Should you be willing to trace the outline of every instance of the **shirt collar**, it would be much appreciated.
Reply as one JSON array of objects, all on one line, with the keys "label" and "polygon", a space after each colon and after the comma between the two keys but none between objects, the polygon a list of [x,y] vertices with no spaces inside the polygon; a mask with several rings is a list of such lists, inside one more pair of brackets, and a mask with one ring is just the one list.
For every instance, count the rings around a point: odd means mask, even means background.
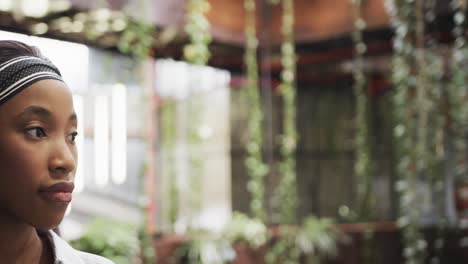
[{"label": "shirt collar", "polygon": [[53,231],[49,230],[48,232],[48,236],[50,240],[52,249],[53,249],[55,259],[54,264],[84,264],[81,260],[81,259],[77,254],[75,250],[65,241]]}]

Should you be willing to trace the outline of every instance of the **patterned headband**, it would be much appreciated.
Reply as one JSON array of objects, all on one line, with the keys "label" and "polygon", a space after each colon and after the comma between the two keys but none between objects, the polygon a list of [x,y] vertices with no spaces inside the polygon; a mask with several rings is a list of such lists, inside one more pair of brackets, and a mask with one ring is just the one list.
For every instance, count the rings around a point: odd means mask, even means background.
[{"label": "patterned headband", "polygon": [[54,79],[64,82],[58,69],[50,62],[41,58],[30,56],[21,56],[10,60],[0,65],[0,106],[4,103],[20,92],[34,83],[46,79]]}]

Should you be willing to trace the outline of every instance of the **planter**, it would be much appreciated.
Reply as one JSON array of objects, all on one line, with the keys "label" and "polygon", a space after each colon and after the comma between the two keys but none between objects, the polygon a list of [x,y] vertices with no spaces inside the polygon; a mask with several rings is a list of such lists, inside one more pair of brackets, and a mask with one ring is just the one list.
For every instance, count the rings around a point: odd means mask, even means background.
[{"label": "planter", "polygon": [[464,182],[455,185],[455,194],[454,192],[455,197],[455,201],[457,212],[460,218],[468,218],[468,183]]},{"label": "planter", "polygon": [[153,236],[153,244],[156,255],[156,259],[158,264],[178,264],[177,259],[177,249],[181,248],[188,241],[189,241],[188,237],[180,235],[172,234],[158,234]]},{"label": "planter", "polygon": [[[383,264],[390,263],[394,264],[399,262],[397,261],[400,248],[395,248],[394,245],[400,243],[395,225],[390,222],[380,222],[376,223],[342,224],[337,226],[343,233],[347,234],[346,239],[339,243],[339,250],[337,258],[327,260],[326,263],[335,264],[362,264],[364,257],[361,253],[364,244],[364,235],[370,230],[374,230],[374,239],[379,241],[379,243],[373,243],[373,249],[385,261],[373,263]],[[175,235],[160,235],[154,237],[154,243],[158,264],[177,264],[176,259],[177,249],[189,242],[189,238],[185,236]],[[264,264],[264,258],[267,248],[263,247],[256,249],[251,248],[242,243],[234,245],[236,256],[232,264]],[[272,227],[271,230],[274,236],[278,236],[279,232],[278,227]]]},{"label": "planter", "polygon": [[264,262],[265,248],[263,247],[256,249],[251,248],[247,246],[244,244],[237,244],[233,246],[236,253],[236,256],[232,264],[248,264],[246,263],[264,264]]},{"label": "planter", "polygon": [[367,223],[360,223],[340,224],[336,226],[345,236],[344,240],[339,242],[338,247],[338,256],[334,259],[330,259],[325,262],[328,264],[358,264],[367,263],[390,264],[403,263],[401,257],[401,251],[402,247],[400,242],[400,238],[397,226],[394,222],[371,222]]}]

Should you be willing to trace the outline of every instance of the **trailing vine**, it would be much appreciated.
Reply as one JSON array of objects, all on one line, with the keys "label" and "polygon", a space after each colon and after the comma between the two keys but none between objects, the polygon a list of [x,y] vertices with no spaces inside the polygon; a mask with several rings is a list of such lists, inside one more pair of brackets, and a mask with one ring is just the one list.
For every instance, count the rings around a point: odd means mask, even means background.
[{"label": "trailing vine", "polygon": [[176,127],[175,122],[176,118],[175,107],[175,103],[169,102],[161,106],[161,120],[162,138],[161,143],[162,141],[164,145],[165,155],[165,165],[167,168],[166,177],[165,177],[168,181],[166,192],[164,195],[167,200],[166,215],[168,218],[171,230],[174,226],[178,216],[179,204],[179,191],[177,187],[176,174],[175,168],[176,164],[175,159],[175,129]]},{"label": "trailing vine", "polygon": [[284,113],[283,117],[281,143],[281,152],[282,158],[279,163],[280,179],[278,190],[278,195],[280,199],[280,223],[288,225],[296,223],[296,213],[298,201],[296,171],[296,159],[295,159],[297,140],[296,117],[296,89],[295,85],[296,73],[296,56],[294,40],[294,2],[291,0],[282,0],[283,15],[282,18],[282,28],[283,42],[281,46],[282,61],[282,66],[280,91],[283,101],[283,109]]},{"label": "trailing vine", "polygon": [[[440,46],[435,34],[428,34],[424,35],[420,33],[421,42],[425,40],[425,58],[423,66],[420,70],[426,81],[425,86],[427,93],[428,121],[427,126],[428,140],[428,159],[427,174],[431,189],[431,196],[432,209],[431,216],[436,229],[434,240],[432,247],[433,253],[430,261],[434,263],[439,263],[443,248],[445,243],[444,234],[446,229],[447,219],[445,212],[445,199],[440,199],[440,197],[447,197],[444,186],[446,182],[444,170],[446,130],[446,123],[447,117],[444,112],[446,97],[444,93],[444,83],[443,79],[445,75],[444,64],[440,51]],[[436,26],[436,0],[426,0],[424,3],[424,14],[419,15],[425,17],[419,19],[429,26]]]},{"label": "trailing vine", "polygon": [[184,56],[186,60],[193,64],[206,65],[211,55],[208,47],[211,42],[212,38],[210,32],[210,24],[208,20],[205,15],[210,9],[210,3],[206,0],[189,0],[187,8],[187,22],[185,28],[186,33],[190,36],[190,43],[184,47]]},{"label": "trailing vine", "polygon": [[201,194],[202,192],[203,158],[202,149],[201,147],[203,139],[200,129],[201,129],[200,124],[202,124],[201,112],[203,111],[203,105],[201,96],[193,93],[188,100],[188,110],[187,115],[190,115],[189,122],[189,139],[190,149],[189,153],[190,171],[190,203],[191,217],[201,212],[202,204]]},{"label": "trailing vine", "polygon": [[127,26],[121,34],[117,46],[120,52],[127,54],[135,58],[140,61],[149,56],[150,51],[152,47],[153,41],[153,35],[155,34],[156,30],[154,26],[150,24],[143,22],[132,21],[127,18]]},{"label": "trailing vine", "polygon": [[312,215],[306,217],[298,227],[287,226],[280,229],[278,235],[278,239],[269,251],[265,254],[265,262],[269,264],[284,263],[288,264],[309,263],[321,263],[324,258],[336,257],[338,250],[338,243],[342,234],[336,228],[336,224],[332,219],[324,218],[318,218]]},{"label": "trailing vine", "polygon": [[[211,43],[210,24],[205,14],[210,10],[210,3],[206,0],[188,0],[186,16],[187,16],[187,22],[184,29],[190,38],[190,43],[184,47],[184,57],[188,62],[199,65],[206,65],[210,57],[209,44]],[[201,100],[200,95],[193,94],[189,100],[189,111],[190,117],[189,138],[192,149],[190,157],[190,182],[191,189],[190,200],[192,213],[199,213],[202,206],[201,196],[202,188],[203,161],[201,153],[199,153],[201,144],[203,139],[200,133],[200,120],[201,122],[200,112],[203,106]]]},{"label": "trailing vine", "polygon": [[279,213],[280,221],[279,236],[273,247],[266,255],[266,263],[288,263],[293,264],[298,263],[302,253],[297,243],[299,234],[302,232],[291,225],[297,224],[297,209],[298,201],[296,171],[296,158],[295,158],[297,142],[296,115],[296,57],[294,35],[294,4],[293,0],[283,0],[279,1],[269,1],[273,4],[282,4],[282,26],[281,30],[283,38],[281,46],[281,61],[282,65],[280,91],[282,97],[283,109],[282,132],[280,146],[281,159],[278,165],[280,176],[279,183],[275,194],[281,202],[279,206]]},{"label": "trailing vine", "polygon": [[396,189],[400,194],[399,206],[400,216],[398,220],[399,227],[402,229],[403,253],[406,263],[423,263],[427,244],[419,227],[421,213],[419,209],[420,203],[420,198],[417,192],[421,166],[418,155],[421,150],[421,146],[417,147],[417,134],[418,110],[415,106],[414,98],[417,93],[417,77],[412,70],[414,63],[416,50],[413,44],[416,32],[416,17],[414,11],[417,7],[415,1],[397,0],[389,0],[385,3],[392,18],[392,24],[395,30],[395,34],[393,43],[394,53],[392,76],[394,87],[393,95],[394,113],[396,124],[394,130],[397,157],[398,159],[397,168],[399,180],[396,185]]},{"label": "trailing vine", "polygon": [[[352,37],[355,49],[355,64],[353,68],[354,87],[353,88],[356,100],[356,113],[355,124],[356,128],[355,143],[355,156],[354,171],[357,184],[356,213],[360,220],[370,220],[372,216],[372,212],[375,201],[373,194],[373,184],[371,156],[371,147],[368,116],[370,104],[369,103],[368,82],[364,67],[364,56],[368,46],[364,43],[363,33],[366,28],[366,22],[362,15],[362,7],[366,2],[363,0],[351,0],[353,5],[354,17],[354,30]],[[363,254],[365,263],[373,263],[372,239],[374,236],[373,230],[368,229],[363,236],[364,250]]]},{"label": "trailing vine", "polygon": [[244,0],[244,6],[246,13],[246,20],[245,31],[246,45],[245,60],[247,72],[247,82],[246,86],[250,112],[247,128],[248,132],[247,153],[247,157],[245,163],[249,177],[247,188],[251,195],[250,209],[253,217],[258,219],[264,222],[266,217],[264,205],[264,198],[265,192],[264,183],[264,179],[269,170],[268,166],[264,163],[262,155],[263,137],[262,123],[263,119],[258,83],[258,71],[257,54],[258,40],[256,34],[256,5],[255,0]]},{"label": "trailing vine", "polygon": [[356,158],[354,168],[355,176],[357,180],[357,215],[362,218],[367,219],[371,216],[372,204],[374,201],[372,195],[372,177],[371,154],[367,114],[369,106],[368,98],[367,79],[364,72],[363,63],[363,58],[367,48],[363,38],[363,32],[366,27],[366,23],[362,16],[361,12],[363,0],[352,0],[354,7],[354,25],[355,29],[352,36],[355,47],[355,65],[353,73],[354,81],[354,91],[356,99],[356,115],[355,124],[357,128],[355,140],[355,152]]},{"label": "trailing vine", "polygon": [[450,111],[451,129],[454,139],[455,173],[455,178],[457,182],[464,183],[468,181],[467,173],[468,171],[467,165],[468,155],[467,157],[468,148],[466,138],[468,123],[468,89],[466,84],[468,80],[468,73],[465,71],[468,64],[468,49],[465,30],[467,25],[465,14],[466,14],[467,4],[467,0],[453,0],[452,3],[455,12],[454,21],[455,26],[453,30],[453,34],[455,38],[453,51],[453,55],[451,68],[452,72],[452,78],[449,91],[449,99],[451,107]]},{"label": "trailing vine", "polygon": [[[426,256],[427,243],[422,233],[420,223],[423,216],[428,220],[433,219],[438,227],[437,239],[434,244],[436,254],[431,261],[438,261],[438,254],[444,245],[443,232],[446,221],[443,203],[440,198],[445,196],[444,187],[444,175],[443,168],[445,156],[445,144],[446,138],[444,126],[447,122],[457,118],[444,116],[444,96],[442,83],[444,75],[444,64],[441,57],[437,52],[437,39],[426,35],[426,25],[435,21],[435,1],[405,1],[401,0],[391,2],[390,8],[393,13],[395,32],[394,46],[395,52],[393,75],[395,87],[394,101],[395,115],[397,122],[394,132],[397,140],[399,161],[398,168],[400,178],[396,187],[400,194],[400,213],[399,224],[403,231],[404,255],[407,263],[423,263]],[[464,96],[460,92],[465,88],[463,82],[462,89],[449,88],[447,92],[451,111],[449,115],[463,115],[463,110],[452,106]],[[429,201],[424,199],[424,192],[429,192]],[[424,204],[429,204],[428,208],[424,208]]]}]

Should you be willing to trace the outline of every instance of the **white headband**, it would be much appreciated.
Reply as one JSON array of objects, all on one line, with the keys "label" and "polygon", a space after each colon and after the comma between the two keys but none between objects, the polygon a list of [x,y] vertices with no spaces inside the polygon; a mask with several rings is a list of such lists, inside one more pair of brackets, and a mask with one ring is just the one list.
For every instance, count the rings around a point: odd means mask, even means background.
[{"label": "white headband", "polygon": [[34,83],[46,79],[55,79],[63,82],[60,72],[52,63],[44,59],[32,56],[20,56],[12,59],[0,65],[0,105],[1,105],[8,100],[20,92]]}]

